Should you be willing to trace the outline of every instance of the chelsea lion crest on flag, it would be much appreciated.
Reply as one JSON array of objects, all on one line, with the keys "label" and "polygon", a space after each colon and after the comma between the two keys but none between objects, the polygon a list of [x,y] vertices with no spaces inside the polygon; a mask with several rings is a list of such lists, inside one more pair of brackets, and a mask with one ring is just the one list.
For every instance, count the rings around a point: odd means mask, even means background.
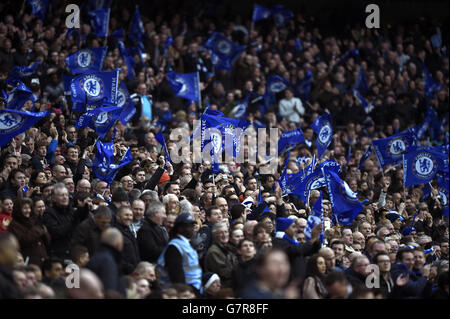
[{"label": "chelsea lion crest on flag", "polygon": [[435,175],[438,169],[438,165],[437,161],[431,153],[427,152],[421,152],[414,157],[412,168],[413,173],[417,178],[426,180]]},{"label": "chelsea lion crest on flag", "polygon": [[80,81],[80,85],[88,96],[90,100],[94,100],[95,101],[99,100],[103,97],[104,93],[104,84],[101,78],[100,78],[95,75],[88,75],[86,76],[81,78]]},{"label": "chelsea lion crest on flag", "polygon": [[25,122],[24,118],[20,115],[9,112],[5,112],[5,113],[0,114],[0,132],[3,134],[8,134],[19,129],[23,124]]},{"label": "chelsea lion crest on flag", "polygon": [[85,50],[80,50],[77,55],[77,61],[79,66],[83,68],[89,68],[90,66],[94,64],[94,60],[95,60],[91,50],[87,49],[83,49]]}]

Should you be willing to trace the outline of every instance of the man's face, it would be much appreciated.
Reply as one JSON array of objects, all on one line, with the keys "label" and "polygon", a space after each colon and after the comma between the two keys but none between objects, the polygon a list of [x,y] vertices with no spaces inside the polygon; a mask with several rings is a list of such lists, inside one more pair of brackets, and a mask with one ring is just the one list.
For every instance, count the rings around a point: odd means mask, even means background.
[{"label": "man's face", "polygon": [[72,178],[65,178],[63,181],[63,182],[66,186],[67,187],[70,194],[73,194],[75,190],[75,186]]},{"label": "man's face", "polygon": [[77,191],[80,192],[90,192],[91,186],[90,182],[86,180],[81,180],[83,181],[80,181],[77,187]]},{"label": "man's face", "polygon": [[177,196],[181,195],[180,194],[180,188],[178,184],[172,184],[169,188],[168,192],[169,194],[173,194]]},{"label": "man's face", "polygon": [[286,235],[290,237],[290,238],[294,238],[297,231],[297,227],[295,222],[291,224],[285,231]]},{"label": "man's face", "polygon": [[238,229],[236,230],[235,230],[231,233],[231,237],[230,240],[233,244],[237,245],[243,238],[244,240],[244,234],[242,230]]},{"label": "man's face", "polygon": [[54,262],[56,263],[53,263],[51,269],[46,271],[45,273],[48,278],[53,279],[61,278],[64,276],[64,272],[62,264],[58,262]]},{"label": "man's face", "polygon": [[417,269],[421,270],[426,262],[425,255],[422,251],[414,251],[414,268]]},{"label": "man's face", "polygon": [[77,132],[75,128],[76,127],[71,127],[67,129],[67,138],[69,142],[74,142],[76,140],[77,136]]},{"label": "man's face", "polygon": [[303,233],[306,227],[307,223],[306,219],[302,218],[299,218],[296,222],[297,227],[297,231]]},{"label": "man's face", "polygon": [[227,244],[229,240],[229,232],[227,227],[219,227],[214,234],[214,237],[217,242],[223,244]]},{"label": "man's face", "polygon": [[368,235],[372,232],[372,228],[370,224],[368,223],[363,223],[360,230],[363,235],[367,238]]},{"label": "man's face", "polygon": [[246,189],[249,190],[255,191],[257,188],[257,186],[256,179],[251,179],[248,182],[247,186],[246,184]]},{"label": "man's face", "polygon": [[353,243],[353,235],[350,229],[344,229],[343,232],[343,239],[344,243],[348,246],[351,246]]},{"label": "man's face", "polygon": [[140,221],[142,218],[144,214],[145,210],[145,206],[144,202],[139,200],[135,200],[132,205],[133,219],[134,222]]},{"label": "man's face", "polygon": [[335,254],[333,250],[331,250],[327,249],[323,254],[327,268],[330,272],[331,271],[335,268],[336,259],[335,261]]},{"label": "man's face", "polygon": [[61,181],[62,180],[66,177],[67,173],[66,168],[63,166],[59,165],[55,167],[53,171],[53,175],[57,181]]},{"label": "man's face", "polygon": [[390,259],[388,255],[380,255],[377,260],[377,264],[381,272],[386,273],[390,271],[391,269],[391,263]]},{"label": "man's face", "polygon": [[117,215],[117,221],[118,223],[127,227],[129,227],[131,224],[133,220],[133,213],[131,209],[123,209],[121,213]]},{"label": "man's face", "polygon": [[449,253],[449,244],[448,242],[444,242],[440,244],[440,248],[442,256],[443,256],[447,257]]},{"label": "man's face", "polygon": [[218,198],[216,201],[216,207],[217,205],[220,209],[222,213],[222,214],[227,215],[228,213],[228,206],[227,201],[223,198]]},{"label": "man's face", "polygon": [[11,168],[11,170],[19,168],[18,167],[18,162],[17,158],[13,157],[9,157],[6,161],[5,164]]},{"label": "man's face", "polygon": [[145,181],[145,171],[138,171],[136,174],[136,181],[139,183],[141,183]]},{"label": "man's face", "polygon": [[344,254],[344,245],[342,244],[336,244],[335,246],[334,244],[332,248],[335,254],[336,258],[336,260],[341,260]]},{"label": "man's face", "polygon": [[128,191],[132,190],[134,186],[133,184],[133,180],[131,176],[125,175],[127,176],[122,177],[121,182],[122,188],[127,191]]},{"label": "man's face", "polygon": [[25,174],[21,172],[17,172],[12,180],[12,184],[15,186],[20,187],[24,187],[26,182],[26,178]]},{"label": "man's face", "polygon": [[53,196],[53,200],[58,206],[65,207],[69,205],[69,193],[67,189],[68,188],[58,188]]},{"label": "man's face", "polygon": [[69,161],[76,162],[78,159],[79,154],[78,149],[74,148],[70,148],[68,151],[68,157]]},{"label": "man's face", "polygon": [[354,271],[364,276],[366,276],[369,274],[368,269],[368,267],[370,264],[369,260],[366,258],[360,258],[356,263],[354,267]]},{"label": "man's face", "polygon": [[413,268],[415,262],[414,258],[414,254],[410,252],[405,252],[407,253],[403,253],[402,257],[401,262],[402,263],[407,266],[409,271],[411,271]]},{"label": "man's face", "polygon": [[94,222],[98,228],[102,231],[106,229],[110,226],[111,218],[109,218],[105,216],[95,215],[94,218]]},{"label": "man's face", "polygon": [[211,212],[211,216],[209,217],[207,217],[209,223],[213,225],[217,223],[222,221],[223,217],[221,211],[218,209],[213,209]]},{"label": "man's face", "polygon": [[153,214],[151,219],[157,224],[161,226],[163,225],[164,221],[167,217],[165,208],[163,206],[162,209],[157,212],[156,212]]},{"label": "man's face", "polygon": [[384,253],[386,252],[386,248],[385,244],[380,242],[381,243],[375,243],[372,248],[372,257],[373,257],[380,253]]},{"label": "man's face", "polygon": [[353,232],[353,241],[360,244],[362,249],[363,247],[364,249],[365,243],[365,239],[363,234],[359,232],[355,232],[354,234]]},{"label": "man's face", "polygon": [[169,214],[166,219],[164,223],[164,225],[166,229],[168,232],[173,228],[177,215],[173,214]]}]

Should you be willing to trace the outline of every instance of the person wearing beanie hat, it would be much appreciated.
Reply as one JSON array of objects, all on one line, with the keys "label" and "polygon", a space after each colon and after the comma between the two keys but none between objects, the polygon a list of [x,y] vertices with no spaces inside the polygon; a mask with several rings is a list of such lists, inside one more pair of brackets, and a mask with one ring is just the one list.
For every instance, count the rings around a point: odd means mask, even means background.
[{"label": "person wearing beanie hat", "polygon": [[213,299],[217,293],[218,293],[221,288],[221,281],[219,276],[215,273],[209,272],[207,272],[203,274],[202,279],[202,283],[204,291],[203,295],[202,296],[203,299]]},{"label": "person wearing beanie hat", "polygon": [[295,220],[288,218],[280,217],[276,219],[275,231],[276,229],[275,237],[273,240],[273,247],[283,249],[287,254],[291,264],[291,279],[304,279],[306,271],[306,264],[305,257],[310,256],[318,252],[321,247],[319,239],[322,227],[321,223],[314,226],[311,232],[311,238],[309,242],[303,243],[298,243],[295,238],[297,230]]},{"label": "person wearing beanie hat", "polygon": [[168,244],[164,249],[157,260],[157,268],[160,275],[160,280],[163,290],[176,283],[191,285],[198,297],[203,293],[202,276],[202,271],[197,252],[192,246],[190,242],[194,235],[194,229],[196,222],[191,213],[181,213],[176,219],[170,235],[171,239]]}]

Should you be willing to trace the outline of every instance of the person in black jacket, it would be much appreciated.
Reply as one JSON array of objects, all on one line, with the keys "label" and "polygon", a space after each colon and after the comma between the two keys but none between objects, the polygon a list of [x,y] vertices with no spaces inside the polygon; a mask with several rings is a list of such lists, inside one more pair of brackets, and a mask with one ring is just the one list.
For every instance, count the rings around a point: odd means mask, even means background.
[{"label": "person in black jacket", "polygon": [[92,257],[86,267],[94,272],[102,282],[104,287],[105,296],[115,298],[126,297],[125,280],[120,270],[121,256],[121,252],[123,248],[123,237],[120,231],[115,228],[109,228],[102,233],[101,240],[101,245],[97,252]]},{"label": "person in black jacket", "polygon": [[305,243],[299,243],[295,241],[294,236],[296,232],[296,224],[293,219],[279,217],[277,220],[276,231],[276,238],[272,239],[273,247],[279,248],[285,251],[289,258],[291,266],[291,279],[298,279],[303,280],[305,275],[306,269],[305,257],[310,256],[318,251],[321,245],[319,239],[320,234],[321,232],[322,224],[319,224],[314,227],[311,232],[311,238],[309,242]]},{"label": "person in black jacket", "polygon": [[75,230],[71,242],[71,247],[76,245],[80,245],[84,246],[88,248],[89,255],[92,256],[99,247],[100,245],[100,238],[103,231],[109,227],[111,222],[112,214],[109,208],[105,206],[101,206],[94,211],[93,217],[90,216],[78,225]]},{"label": "person in black jacket", "polygon": [[43,216],[43,221],[51,236],[52,240],[50,248],[50,255],[61,258],[70,258],[70,242],[76,227],[87,217],[89,211],[87,203],[82,210],[78,209],[76,213],[69,204],[69,193],[67,187],[62,183],[58,183],[54,185],[52,193],[53,207],[48,207]]},{"label": "person in black jacket", "polygon": [[128,207],[120,207],[117,213],[117,219],[116,228],[122,233],[123,237],[123,242],[122,259],[121,268],[122,272],[126,275],[132,274],[137,265],[140,261],[139,250],[136,239],[130,229],[131,224],[133,220],[133,214],[132,210]]},{"label": "person in black jacket", "polygon": [[137,235],[137,239],[141,260],[155,263],[166,245],[167,245],[169,237],[167,231],[163,226],[163,223],[166,218],[166,211],[164,205],[158,201],[153,201],[148,206],[145,215],[145,219],[142,226],[139,230]]},{"label": "person in black jacket", "polygon": [[245,285],[245,283],[251,281],[255,276],[255,260],[256,251],[255,247],[254,242],[248,239],[244,239],[239,242],[238,246],[239,262],[233,269],[232,274],[232,285],[234,293],[236,298],[242,297],[242,291]]}]

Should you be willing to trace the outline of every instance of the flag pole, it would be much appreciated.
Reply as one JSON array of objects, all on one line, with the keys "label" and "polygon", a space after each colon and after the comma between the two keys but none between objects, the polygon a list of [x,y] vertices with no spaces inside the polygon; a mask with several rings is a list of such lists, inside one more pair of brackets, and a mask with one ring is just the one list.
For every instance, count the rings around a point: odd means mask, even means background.
[{"label": "flag pole", "polygon": [[198,71],[197,71],[198,87],[199,103],[199,110],[203,109],[202,108],[202,99],[201,95],[200,80],[200,75]]}]

